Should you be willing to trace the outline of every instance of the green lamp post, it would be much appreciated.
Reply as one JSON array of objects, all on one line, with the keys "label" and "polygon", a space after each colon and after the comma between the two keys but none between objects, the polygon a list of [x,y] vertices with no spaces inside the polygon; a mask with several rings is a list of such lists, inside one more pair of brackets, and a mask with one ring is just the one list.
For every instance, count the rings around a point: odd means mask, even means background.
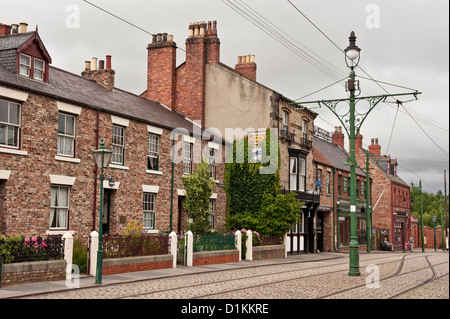
[{"label": "green lamp post", "polygon": [[[316,103],[326,106],[337,117],[344,127],[349,137],[350,150],[349,159],[343,164],[350,165],[350,246],[350,255],[349,276],[360,276],[359,263],[359,245],[357,233],[356,190],[356,168],[359,167],[356,160],[356,138],[364,122],[373,109],[381,102],[385,101],[388,97],[412,95],[417,99],[417,95],[422,93],[417,91],[410,93],[389,94],[374,96],[359,97],[354,93],[359,90],[359,83],[355,79],[355,73],[354,69],[358,66],[360,59],[360,53],[361,49],[356,45],[356,37],[354,32],[352,31],[349,38],[349,46],[344,50],[346,63],[350,70],[350,75],[346,84],[347,90],[350,94],[350,98],[301,102],[293,102],[290,104],[300,105]],[[356,111],[356,103],[362,100],[367,101],[370,106],[368,110]],[[344,112],[337,110],[337,105],[342,102],[347,102],[350,108]],[[371,214],[367,209],[365,214]]]},{"label": "green lamp post", "polygon": [[437,217],[434,215],[432,218],[434,229],[434,250],[437,251],[436,244],[436,223]]},{"label": "green lamp post", "polygon": [[92,152],[94,157],[95,163],[98,168],[100,168],[100,177],[98,178],[100,181],[100,201],[99,234],[99,238],[97,258],[97,264],[95,284],[102,284],[102,266],[103,252],[102,248],[103,228],[103,220],[102,222],[103,214],[103,183],[104,179],[103,170],[107,168],[112,156],[112,152],[105,149],[102,137],[100,145],[100,149],[96,150]]}]

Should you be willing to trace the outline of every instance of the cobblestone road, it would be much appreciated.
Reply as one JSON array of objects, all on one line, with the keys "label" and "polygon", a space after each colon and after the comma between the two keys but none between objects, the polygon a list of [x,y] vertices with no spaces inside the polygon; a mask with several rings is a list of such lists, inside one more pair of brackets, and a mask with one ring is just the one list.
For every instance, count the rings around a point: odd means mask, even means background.
[{"label": "cobblestone road", "polygon": [[75,289],[62,292],[38,295],[27,298],[38,299],[175,299],[181,298],[191,299],[195,298],[206,299],[302,299],[325,298],[352,299],[358,298],[381,299],[395,298],[408,299],[449,299],[449,252],[397,254],[388,255],[375,253],[360,255],[360,265],[361,277],[348,277],[348,257],[305,263],[290,263],[240,269],[216,271],[210,273],[190,274],[169,278],[156,279],[91,288]]}]

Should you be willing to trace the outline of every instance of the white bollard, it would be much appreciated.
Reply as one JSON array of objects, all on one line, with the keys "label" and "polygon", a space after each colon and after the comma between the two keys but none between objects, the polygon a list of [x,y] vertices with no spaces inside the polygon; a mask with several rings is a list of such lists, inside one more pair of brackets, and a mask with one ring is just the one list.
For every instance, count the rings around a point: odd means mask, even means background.
[{"label": "white bollard", "polygon": [[251,230],[247,230],[247,236],[246,245],[247,249],[246,254],[246,260],[251,261],[253,260],[253,249],[252,242],[252,232]]},{"label": "white bollard", "polygon": [[242,234],[239,230],[235,232],[236,242],[236,248],[238,249],[239,253],[239,261],[241,261],[242,242]]},{"label": "white bollard", "polygon": [[89,274],[95,277],[96,276],[97,260],[98,247],[99,239],[98,240],[99,235],[98,232],[94,231],[90,233],[90,237],[89,258],[89,263],[90,265]]},{"label": "white bollard", "polygon": [[173,268],[176,268],[177,262],[177,236],[175,232],[173,231],[172,231],[169,236],[170,240],[170,253],[172,254],[173,258]]},{"label": "white bollard", "polygon": [[185,240],[185,254],[187,254],[186,265],[186,266],[191,267],[193,266],[193,234],[190,230],[186,233]]},{"label": "white bollard", "polygon": [[73,236],[69,233],[71,232],[67,232],[63,235],[64,245],[64,258],[66,262],[66,281],[67,279],[71,280],[72,267],[73,255]]}]

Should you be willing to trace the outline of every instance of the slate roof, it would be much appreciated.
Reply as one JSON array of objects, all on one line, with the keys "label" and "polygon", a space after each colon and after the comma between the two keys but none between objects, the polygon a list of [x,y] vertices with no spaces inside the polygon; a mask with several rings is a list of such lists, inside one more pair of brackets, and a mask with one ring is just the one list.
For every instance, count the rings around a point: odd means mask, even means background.
[{"label": "slate roof", "polygon": [[[409,187],[411,186],[407,184],[407,183],[402,180],[398,175],[396,176],[389,174],[388,173],[388,169],[390,157],[388,156],[382,156],[378,157],[370,153],[370,157],[371,161],[377,165],[387,178],[388,178],[393,182],[404,185],[404,186]],[[391,162],[397,162],[396,160],[391,159]]]},{"label": "slate roof", "polygon": [[[314,148],[315,146],[314,155],[314,160],[316,160],[316,151],[317,149],[320,153],[319,157],[317,160],[320,161],[320,155],[326,158],[329,163],[337,169],[344,171],[350,172],[350,166],[344,165],[344,162],[346,162],[349,156],[349,154],[338,146],[332,143],[330,143],[322,139],[316,137],[314,140]],[[360,168],[356,168],[356,174],[364,176],[366,175],[364,171]],[[327,164],[326,162],[322,164]]]},{"label": "slate roof", "polygon": [[35,35],[35,31],[31,32],[21,33],[6,35],[0,35],[0,50],[4,50],[17,49],[24,43],[28,40],[33,36]]}]

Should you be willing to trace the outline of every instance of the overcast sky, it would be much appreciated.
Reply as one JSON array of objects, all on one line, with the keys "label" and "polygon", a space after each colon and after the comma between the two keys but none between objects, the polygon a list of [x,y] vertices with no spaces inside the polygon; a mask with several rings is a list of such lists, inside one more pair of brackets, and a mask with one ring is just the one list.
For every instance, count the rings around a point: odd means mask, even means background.
[{"label": "overcast sky", "polygon": [[[290,0],[303,15],[286,0],[128,0],[88,0],[92,3],[152,33],[166,32],[174,35],[174,40],[180,49],[184,49],[190,22],[218,20],[218,35],[221,40],[221,61],[233,68],[239,55],[256,54],[257,81],[294,100],[306,96],[333,83],[337,84],[298,101],[344,98],[348,97],[341,80],[349,74],[341,51],[347,47],[350,32],[355,31],[361,52],[360,68],[355,69],[357,75],[397,85],[377,84],[360,77],[361,96],[412,92],[409,88],[422,92],[417,101],[405,103],[398,109],[396,103],[380,103],[369,115],[361,129],[364,138],[363,143],[367,148],[372,138],[378,138],[382,154],[388,154],[399,160],[398,173],[405,182],[417,184],[422,179],[424,191],[433,193],[444,188],[444,169],[449,170],[449,0],[340,0]],[[78,74],[84,70],[84,61],[93,58],[104,59],[107,54],[112,55],[112,66],[116,73],[116,87],[138,94],[146,90],[147,46],[152,36],[80,0],[0,0],[0,22],[6,24],[28,22],[28,30],[34,30],[38,24],[40,35],[53,60],[53,66]],[[315,124],[329,131],[341,123],[328,109],[313,104],[308,106],[319,114]],[[236,11],[240,10],[257,17],[278,32],[270,36]],[[283,37],[296,45],[289,48],[275,40]],[[178,65],[185,60],[185,52],[177,50]],[[402,101],[410,101],[412,96],[398,97]],[[367,108],[361,101],[357,108]]]}]

